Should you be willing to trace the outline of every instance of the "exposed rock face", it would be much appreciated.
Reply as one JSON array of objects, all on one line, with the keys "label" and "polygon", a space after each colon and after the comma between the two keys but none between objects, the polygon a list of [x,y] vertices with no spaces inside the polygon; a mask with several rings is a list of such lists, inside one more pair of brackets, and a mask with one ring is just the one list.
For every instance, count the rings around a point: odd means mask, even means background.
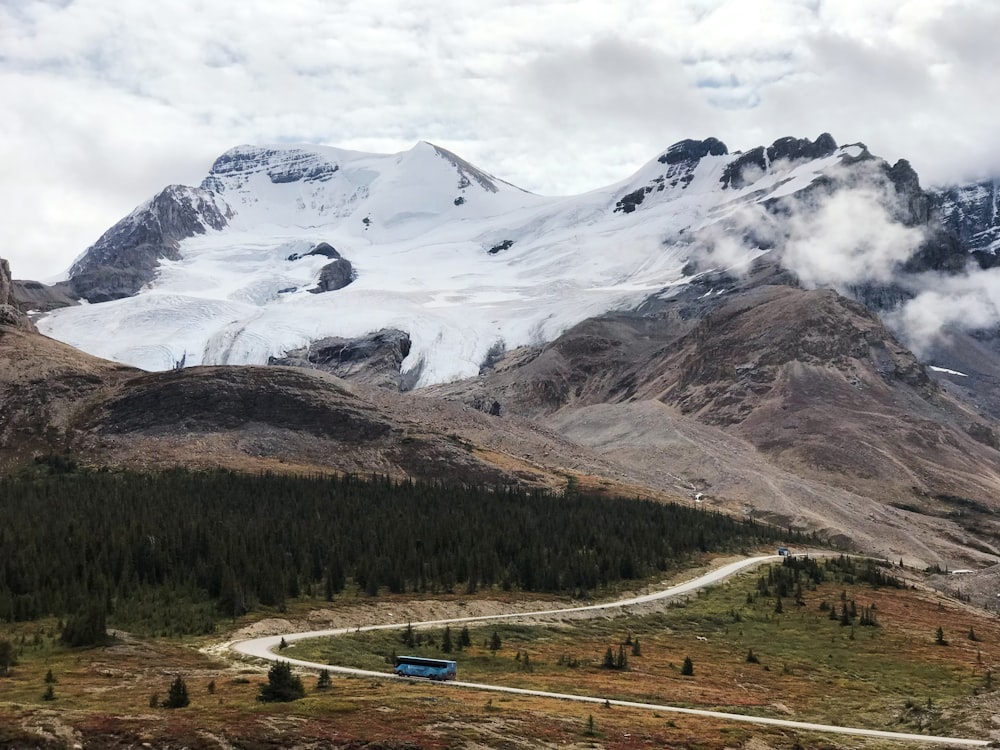
[{"label": "exposed rock face", "polygon": [[829,133],[823,133],[814,141],[789,137],[780,138],[767,148],[760,146],[746,152],[730,163],[723,172],[720,181],[724,188],[741,189],[749,183],[743,174],[746,170],[766,172],[771,163],[780,160],[793,161],[797,160],[823,158],[834,153],[837,148],[836,142]]},{"label": "exposed rock face", "polygon": [[193,368],[140,377],[130,381],[128,389],[105,403],[94,419],[100,430],[115,433],[156,430],[199,432],[239,429],[255,422],[352,443],[371,441],[385,436],[391,428],[388,424],[360,409],[342,404],[346,392],[334,384],[291,371],[281,372],[261,367],[220,367],[216,368]]},{"label": "exposed rock face", "polygon": [[271,183],[278,184],[300,181],[308,183],[329,181],[339,170],[339,165],[322,159],[312,152],[298,149],[283,149],[279,150],[253,146],[241,146],[230,150],[215,160],[209,174],[201,184],[201,189],[220,194],[226,191],[228,185],[239,185],[250,174],[265,169]]},{"label": "exposed rock face", "polygon": [[720,179],[723,188],[741,189],[748,183],[744,176],[744,172],[751,168],[761,173],[767,170],[766,150],[762,145],[744,153],[727,165]]},{"label": "exposed rock face", "polygon": [[408,333],[395,329],[383,329],[367,336],[355,339],[332,337],[315,341],[307,348],[290,351],[280,358],[271,358],[269,364],[312,368],[325,371],[345,379],[354,380],[394,390],[405,389],[400,369],[403,361],[410,352],[411,343]]},{"label": "exposed rock face", "polygon": [[657,159],[661,163],[670,165],[686,162],[695,162],[707,155],[725,155],[729,153],[725,143],[713,137],[703,140],[686,139],[674,144],[668,148],[666,152]]},{"label": "exposed rock face", "polygon": [[337,290],[347,286],[354,280],[355,276],[352,264],[344,258],[339,258],[324,266],[321,270],[317,286],[309,291],[317,294]]},{"label": "exposed rock face", "polygon": [[491,193],[499,192],[494,177],[481,170],[455,154],[445,149],[428,143],[442,159],[450,163],[457,170],[459,177],[457,186],[460,190],[469,186],[474,181],[484,190]]},{"label": "exposed rock face", "polygon": [[0,258],[0,325],[12,326],[29,329],[34,329],[33,325],[18,307],[14,294],[14,284],[12,280],[9,265],[7,260]]},{"label": "exposed rock face", "polygon": [[80,304],[74,296],[72,287],[69,282],[62,282],[49,286],[36,281],[26,280],[13,280],[13,294],[18,305],[25,311],[49,312],[53,310],[73,305]]},{"label": "exposed rock face", "polygon": [[837,150],[837,144],[834,138],[828,133],[823,133],[815,141],[811,141],[807,138],[784,137],[777,140],[767,149],[767,159],[771,162],[783,159],[788,160],[811,159],[823,158],[829,156]]},{"label": "exposed rock face", "polygon": [[949,187],[930,191],[931,199],[942,223],[973,256],[982,268],[991,268],[1000,265],[1000,180],[994,179],[968,185]]},{"label": "exposed rock face", "polygon": [[170,186],[106,232],[70,270],[71,286],[78,296],[92,302],[102,302],[134,295],[144,285],[154,278],[159,261],[163,258],[174,260],[179,259],[178,240],[204,233],[208,229],[222,229],[232,215],[228,206],[207,191],[183,186]]},{"label": "exposed rock face", "polygon": [[12,280],[8,261],[4,259],[0,258],[0,305],[13,305],[14,301],[13,297]]}]

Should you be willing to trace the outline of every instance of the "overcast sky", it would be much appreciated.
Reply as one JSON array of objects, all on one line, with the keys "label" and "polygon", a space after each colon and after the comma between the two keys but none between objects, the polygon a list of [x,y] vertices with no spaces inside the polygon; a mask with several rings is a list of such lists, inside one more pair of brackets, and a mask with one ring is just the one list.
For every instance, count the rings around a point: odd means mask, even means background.
[{"label": "overcast sky", "polygon": [[840,143],[863,141],[879,156],[910,159],[926,185],[1000,175],[1000,43],[1000,3],[995,0],[429,0],[173,0],[163,3],[116,0],[0,0],[0,256],[9,258],[16,278],[45,278],[61,271],[108,227],[168,183],[198,184],[218,154],[241,143],[312,142],[389,154],[426,139],[525,189],[545,194],[574,194],[623,179],[678,139],[717,136],[733,150],[750,148],[785,135],[810,136],[829,130]]}]

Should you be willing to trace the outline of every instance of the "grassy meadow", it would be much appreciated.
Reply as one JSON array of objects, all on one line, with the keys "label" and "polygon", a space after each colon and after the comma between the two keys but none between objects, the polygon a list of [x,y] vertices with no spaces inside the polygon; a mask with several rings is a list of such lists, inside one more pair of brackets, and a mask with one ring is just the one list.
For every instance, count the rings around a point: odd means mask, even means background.
[{"label": "grassy meadow", "polygon": [[[469,645],[459,648],[462,626],[451,627],[452,652],[442,652],[443,629],[414,630],[412,646],[403,642],[405,628],[298,642],[283,652],[295,657],[389,671],[391,655],[409,653],[458,660],[459,679],[582,694],[893,730],[987,738],[996,701],[991,670],[1000,662],[1000,625],[994,619],[927,591],[860,582],[840,573],[818,583],[786,587],[779,609],[776,584],[765,567],[653,611],[606,617],[476,626],[468,629]],[[425,682],[335,677],[328,690],[316,690],[316,673],[301,672],[307,697],[289,704],[266,704],[256,701],[268,667],[205,650],[226,636],[143,638],[124,636],[102,648],[69,649],[58,643],[58,621],[46,620],[0,627],[0,637],[16,645],[17,663],[0,682],[0,747],[105,747],[147,743],[154,747],[332,747],[381,743],[382,748],[509,747],[537,746],[631,748],[658,746],[714,748],[897,747],[901,744],[798,732],[670,714],[489,693]],[[187,708],[170,710],[161,705],[175,676],[184,678],[192,700]],[[628,659],[623,670],[602,667],[608,649]],[[290,603],[284,617],[305,615],[306,604]],[[855,602],[854,624],[841,624],[841,612]],[[232,624],[242,627],[271,613],[254,613]],[[876,626],[859,624],[874,605]],[[357,604],[347,593],[332,606]],[[690,658],[693,675],[682,674],[685,657]],[[489,590],[462,599],[490,598]],[[52,701],[42,697],[52,686]]]}]

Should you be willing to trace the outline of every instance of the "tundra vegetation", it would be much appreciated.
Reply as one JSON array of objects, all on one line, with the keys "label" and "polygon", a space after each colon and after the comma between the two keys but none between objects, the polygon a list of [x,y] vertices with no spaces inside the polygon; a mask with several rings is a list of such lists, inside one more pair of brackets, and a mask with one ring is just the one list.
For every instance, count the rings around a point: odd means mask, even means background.
[{"label": "tundra vegetation", "polygon": [[[748,552],[790,539],[786,532],[682,508],[629,501],[592,500],[578,492],[556,495],[450,488],[354,478],[244,477],[221,472],[141,474],[71,470],[59,474],[35,473],[2,482],[9,523],[0,526],[4,607],[0,623],[0,746],[57,746],[71,735],[86,746],[163,745],[206,747],[221,736],[236,747],[338,741],[382,744],[386,748],[494,744],[497,735],[527,743],[582,745],[598,737],[609,746],[739,747],[753,737],[777,746],[855,747],[860,741],[653,712],[560,703],[524,696],[499,696],[411,681],[347,679],[328,673],[224,660],[211,648],[243,628],[283,618],[289,631],[316,610],[399,611],[428,599],[453,611],[480,601],[516,603],[546,599],[552,607],[682,578],[714,552]],[[985,737],[994,713],[993,673],[1000,658],[1000,625],[993,618],[908,586],[916,573],[837,556],[828,560],[790,558],[689,597],[611,616],[449,626],[360,632],[332,640],[288,641],[283,657],[366,667],[390,673],[394,655],[406,653],[456,659],[463,680],[897,730]],[[246,606],[236,611],[222,592],[230,570]],[[530,589],[519,575],[526,560],[536,565]],[[278,571],[275,581],[253,579],[271,565]],[[398,587],[387,584],[397,566],[403,576]],[[373,570],[381,584],[373,591],[365,583]],[[406,540],[397,561],[391,542]],[[936,644],[939,627],[951,645]]]},{"label": "tundra vegetation", "polygon": [[[916,732],[987,737],[995,699],[992,675],[1000,658],[1000,625],[992,617],[905,584],[900,572],[847,558],[824,561],[795,561],[758,570],[685,599],[618,616],[450,627],[460,678],[567,692]],[[224,662],[204,651],[232,634],[140,638],[116,631],[115,640],[98,647],[70,647],[61,640],[57,618],[0,625],[0,640],[10,643],[17,659],[0,682],[0,746],[44,746],[39,710],[58,711],[61,722],[93,746],[163,744],[211,747],[210,734],[242,747],[329,741],[380,743],[387,748],[495,744],[498,730],[506,740],[574,746],[597,734],[610,747],[670,746],[737,747],[755,737],[773,747],[862,747],[864,741],[675,715],[484,693],[416,681],[331,678],[329,689],[310,689],[287,704],[260,702],[271,683],[266,664]],[[291,642],[281,655],[369,667],[389,673],[392,654],[415,653],[441,658],[443,629],[402,626],[393,631],[352,633],[339,639]],[[379,601],[391,611],[425,599],[428,595],[382,593],[377,601],[350,586],[326,607],[366,608]],[[289,602],[285,614],[269,607],[241,616],[232,627],[243,627],[277,614],[304,624],[318,602],[304,599]],[[537,594],[483,591],[435,595],[436,606],[523,598]],[[190,704],[179,711],[165,708],[173,676],[182,674]],[[946,649],[934,643],[938,626],[948,633],[975,632],[977,640],[954,638]],[[608,648],[629,654],[624,670],[601,667]],[[291,675],[311,687],[324,673],[295,669]],[[859,625],[865,608],[876,612],[878,625]],[[773,611],[779,589],[785,591],[783,613]],[[843,610],[855,612],[853,624],[841,625]],[[694,675],[682,676],[685,656],[691,659]],[[281,670],[278,688],[296,684]],[[55,700],[47,703],[43,694],[55,683]],[[643,644],[637,655],[628,642]]]}]

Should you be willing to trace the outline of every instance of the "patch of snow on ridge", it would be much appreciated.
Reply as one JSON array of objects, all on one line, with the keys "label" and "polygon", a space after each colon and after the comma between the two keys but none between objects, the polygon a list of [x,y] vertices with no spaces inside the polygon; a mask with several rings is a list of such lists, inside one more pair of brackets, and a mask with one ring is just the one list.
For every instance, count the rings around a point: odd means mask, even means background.
[{"label": "patch of snow on ridge", "polygon": [[967,374],[963,373],[950,369],[932,365],[928,365],[928,369],[934,372],[950,375],[958,376],[963,377],[968,377]]}]

